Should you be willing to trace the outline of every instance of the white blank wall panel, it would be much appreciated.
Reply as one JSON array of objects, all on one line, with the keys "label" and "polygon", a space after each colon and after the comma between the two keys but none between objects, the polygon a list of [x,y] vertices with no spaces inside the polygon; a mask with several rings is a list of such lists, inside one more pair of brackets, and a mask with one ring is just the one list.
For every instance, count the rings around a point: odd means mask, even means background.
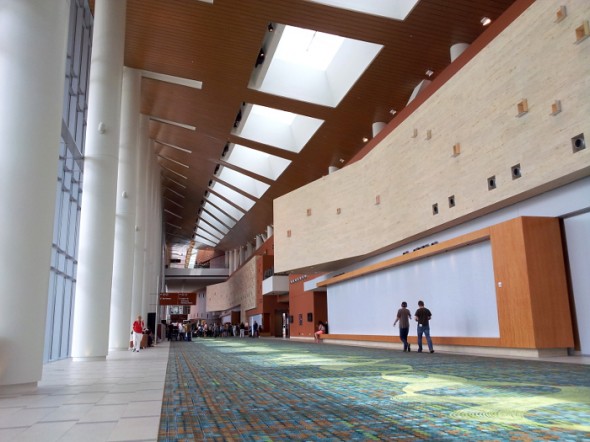
[{"label": "white blank wall panel", "polygon": [[588,259],[590,248],[590,213],[585,213],[564,220],[565,232],[573,295],[579,336],[581,349],[581,353],[585,355],[590,355],[590,323],[588,320],[588,312],[590,312],[590,267],[588,263]]},{"label": "white blank wall panel", "polygon": [[[499,337],[499,329],[491,248],[490,242],[486,241],[389,269],[329,286],[328,291],[328,320],[331,334],[387,335],[398,334],[398,329],[392,325],[402,301],[406,301],[411,312],[415,312],[418,300],[423,300],[433,315],[431,326],[433,336],[460,337]],[[415,321],[411,321],[410,334],[416,334]]]}]

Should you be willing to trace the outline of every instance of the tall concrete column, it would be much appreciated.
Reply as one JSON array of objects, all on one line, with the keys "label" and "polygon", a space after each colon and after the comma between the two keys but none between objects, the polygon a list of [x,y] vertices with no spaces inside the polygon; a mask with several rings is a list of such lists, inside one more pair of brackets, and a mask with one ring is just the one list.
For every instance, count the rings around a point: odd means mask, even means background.
[{"label": "tall concrete column", "polygon": [[153,285],[152,294],[148,302],[149,312],[155,312],[161,287],[164,276],[162,260],[164,251],[162,239],[164,230],[162,215],[163,211],[161,185],[161,173],[160,166],[155,157],[154,158],[155,171],[154,176],[154,201],[153,218],[154,222],[152,239],[153,239],[151,256],[153,257],[152,264]]},{"label": "tall concrete column", "polygon": [[124,68],[123,78],[121,114],[121,123],[117,188],[113,274],[109,336],[109,348],[116,349],[127,349],[129,345],[131,309],[133,286],[134,255],[137,188],[136,187],[136,176],[140,106],[141,73],[135,69]]},{"label": "tall concrete column", "polygon": [[121,105],[121,92],[125,30],[126,0],[95,0],[95,11],[93,44],[89,82],[89,104],[81,219],[80,224],[79,259],[73,326],[72,357],[77,359],[106,357],[108,350],[108,340],[113,263],[119,142]]},{"label": "tall concrete column", "polygon": [[[0,323],[0,385],[1,389],[35,387],[42,375],[44,339],[40,334],[45,329],[52,236],[53,229],[64,87],[67,36],[70,0],[34,0],[24,1],[0,0],[0,94],[2,102],[0,106],[0,132],[2,136],[0,170],[0,237],[2,264],[0,268],[0,301],[2,316]],[[35,328],[33,333],[22,332],[24,324]]]},{"label": "tall concrete column", "polygon": [[151,151],[149,155],[148,184],[149,191],[147,203],[147,213],[146,260],[146,266],[144,286],[144,292],[142,300],[142,312],[146,312],[155,311],[155,296],[158,291],[158,284],[160,280],[160,272],[159,263],[161,263],[161,239],[162,223],[161,212],[162,214],[161,201],[159,198],[160,192],[160,167],[154,154]]},{"label": "tall concrete column", "polygon": [[148,197],[146,189],[148,188],[147,183],[148,156],[150,155],[150,144],[148,134],[149,124],[149,120],[147,116],[141,115],[140,119],[139,138],[139,145],[136,175],[136,186],[137,202],[135,228],[134,261],[133,276],[133,290],[131,310],[129,321],[141,313],[141,307],[144,290],[144,278],[146,261],[145,257],[146,253],[146,226],[147,222],[146,201]]}]

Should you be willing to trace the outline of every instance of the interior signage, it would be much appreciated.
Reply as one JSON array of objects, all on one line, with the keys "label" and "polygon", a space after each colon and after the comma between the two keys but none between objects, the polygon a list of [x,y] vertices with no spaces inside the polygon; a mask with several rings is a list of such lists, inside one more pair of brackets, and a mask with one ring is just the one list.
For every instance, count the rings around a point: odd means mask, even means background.
[{"label": "interior signage", "polygon": [[196,293],[179,292],[177,293],[160,293],[159,298],[159,305],[196,305]]}]

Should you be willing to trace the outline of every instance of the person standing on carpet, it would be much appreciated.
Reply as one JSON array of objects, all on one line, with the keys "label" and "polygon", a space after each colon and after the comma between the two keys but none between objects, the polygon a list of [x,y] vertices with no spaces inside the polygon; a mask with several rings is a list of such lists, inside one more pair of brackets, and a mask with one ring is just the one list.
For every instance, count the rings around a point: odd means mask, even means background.
[{"label": "person standing on carpet", "polygon": [[134,322],[132,327],[133,331],[133,352],[140,352],[141,343],[143,336],[144,323],[142,319],[141,315],[138,315],[136,320]]},{"label": "person standing on carpet", "polygon": [[432,341],[430,335],[430,331],[429,322],[432,316],[431,311],[424,306],[424,302],[420,300],[418,303],[419,308],[415,311],[415,319],[418,323],[417,336],[418,334],[418,352],[422,352],[422,335],[425,335],[428,346],[430,353],[434,353]]},{"label": "person standing on carpet", "polygon": [[394,327],[399,321],[399,332],[400,340],[404,345],[403,352],[411,351],[410,346],[407,340],[407,337],[409,333],[410,321],[411,317],[411,313],[409,309],[407,309],[407,304],[404,300],[401,305],[402,308],[398,309],[396,320],[393,324]]}]

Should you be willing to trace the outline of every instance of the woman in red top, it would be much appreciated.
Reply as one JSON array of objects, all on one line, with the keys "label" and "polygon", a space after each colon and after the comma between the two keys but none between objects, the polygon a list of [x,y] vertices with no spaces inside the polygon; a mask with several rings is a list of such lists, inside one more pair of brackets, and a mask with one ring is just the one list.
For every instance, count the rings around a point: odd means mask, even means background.
[{"label": "woman in red top", "polygon": [[143,335],[144,325],[141,315],[138,315],[137,319],[133,324],[133,352],[139,352],[142,339]]}]

